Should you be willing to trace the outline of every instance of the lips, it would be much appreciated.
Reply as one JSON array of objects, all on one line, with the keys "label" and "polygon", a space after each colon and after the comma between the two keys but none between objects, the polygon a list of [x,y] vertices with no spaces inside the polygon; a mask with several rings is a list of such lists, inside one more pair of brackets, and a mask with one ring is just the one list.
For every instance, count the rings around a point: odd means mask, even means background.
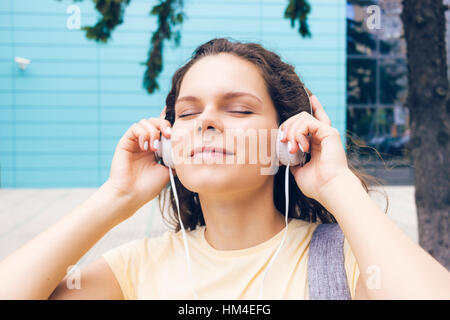
[{"label": "lips", "polygon": [[227,155],[231,155],[235,154],[225,149],[219,147],[209,146],[202,146],[204,147],[199,147],[192,150],[190,155],[191,157],[195,155],[194,154],[205,152],[212,152]]}]

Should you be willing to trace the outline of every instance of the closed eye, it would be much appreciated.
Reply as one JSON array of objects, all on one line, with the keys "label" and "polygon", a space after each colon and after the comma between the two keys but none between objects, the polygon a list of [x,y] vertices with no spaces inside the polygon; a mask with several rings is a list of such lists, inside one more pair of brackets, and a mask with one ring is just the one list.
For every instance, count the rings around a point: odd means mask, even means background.
[{"label": "closed eye", "polygon": [[[249,111],[229,111],[232,113],[250,114],[254,113],[253,112]],[[179,118],[181,118],[193,115],[196,113],[190,113],[192,114],[187,114],[179,115]]]},{"label": "closed eye", "polygon": [[240,113],[247,114],[251,114],[254,112],[248,111],[229,111],[232,113]]},{"label": "closed eye", "polygon": [[191,115],[194,115],[194,113],[190,114],[179,115],[179,118],[187,117]]}]

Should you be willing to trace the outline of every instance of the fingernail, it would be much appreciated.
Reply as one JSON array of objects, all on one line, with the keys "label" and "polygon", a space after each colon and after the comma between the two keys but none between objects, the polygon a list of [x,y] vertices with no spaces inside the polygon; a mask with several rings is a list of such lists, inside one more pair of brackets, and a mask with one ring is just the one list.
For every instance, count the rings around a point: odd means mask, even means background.
[{"label": "fingernail", "polygon": [[171,128],[170,127],[166,127],[165,132],[169,134],[171,134]]},{"label": "fingernail", "polygon": [[304,149],[302,147],[300,143],[298,143],[298,145],[301,151],[304,153]]},{"label": "fingernail", "polygon": [[144,148],[147,152],[148,148],[148,141],[145,141],[144,144]]},{"label": "fingernail", "polygon": [[289,141],[287,145],[289,153],[290,152],[291,152],[292,145],[290,141]]},{"label": "fingernail", "polygon": [[154,149],[158,149],[159,144],[159,140],[154,140],[153,145]]}]

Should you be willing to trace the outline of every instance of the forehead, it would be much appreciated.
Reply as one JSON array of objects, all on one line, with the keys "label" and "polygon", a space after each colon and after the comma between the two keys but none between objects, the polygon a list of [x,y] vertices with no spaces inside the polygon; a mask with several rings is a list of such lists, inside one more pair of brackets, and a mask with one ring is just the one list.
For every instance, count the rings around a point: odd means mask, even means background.
[{"label": "forehead", "polygon": [[203,99],[214,99],[214,97],[219,96],[225,92],[247,92],[252,94],[264,101],[268,98],[264,81],[258,68],[251,63],[243,59],[230,54],[221,54],[205,57],[196,62],[187,72],[182,81],[179,94],[180,97],[188,95],[197,96]]}]

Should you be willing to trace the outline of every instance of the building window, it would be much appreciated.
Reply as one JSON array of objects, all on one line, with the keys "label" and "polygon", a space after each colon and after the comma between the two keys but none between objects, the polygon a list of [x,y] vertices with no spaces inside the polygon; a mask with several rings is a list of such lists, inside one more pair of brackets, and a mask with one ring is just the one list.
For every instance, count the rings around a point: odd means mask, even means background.
[{"label": "building window", "polygon": [[402,11],[401,0],[391,0],[387,1],[379,0],[374,2],[381,10],[381,23],[379,29],[369,29],[366,22],[369,15],[366,11],[367,5],[359,5],[357,0],[348,4],[347,15],[347,129],[352,139],[348,139],[348,147],[351,157],[364,157],[368,160],[365,164],[381,161],[376,152],[370,152],[371,148],[366,148],[366,152],[351,152],[356,145],[365,145],[376,148],[384,160],[394,161],[398,165],[410,165],[411,157],[408,151],[409,131],[409,122],[408,111],[406,107],[407,89],[407,72],[406,47],[400,15]]}]

